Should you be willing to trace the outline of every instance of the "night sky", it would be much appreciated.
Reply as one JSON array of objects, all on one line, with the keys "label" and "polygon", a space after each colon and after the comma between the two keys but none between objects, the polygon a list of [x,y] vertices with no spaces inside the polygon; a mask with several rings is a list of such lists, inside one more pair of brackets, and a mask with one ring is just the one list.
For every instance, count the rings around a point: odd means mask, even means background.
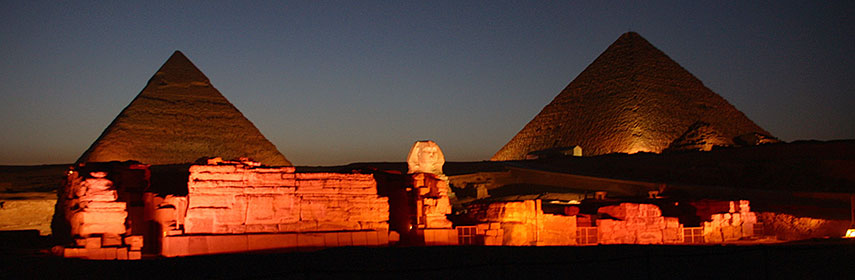
[{"label": "night sky", "polygon": [[765,129],[782,140],[817,139],[855,139],[855,58],[855,1],[844,1],[673,1],[592,1],[588,3],[517,1],[310,1],[290,2],[148,1],[93,4],[89,1],[2,1],[0,13],[0,165],[70,163],[77,159],[135,96],[172,52],[181,49],[210,79],[212,83],[295,165],[328,165],[362,161],[403,161],[414,140],[432,139],[440,145],[449,161],[485,160],[494,154],[623,32],[636,31]]}]

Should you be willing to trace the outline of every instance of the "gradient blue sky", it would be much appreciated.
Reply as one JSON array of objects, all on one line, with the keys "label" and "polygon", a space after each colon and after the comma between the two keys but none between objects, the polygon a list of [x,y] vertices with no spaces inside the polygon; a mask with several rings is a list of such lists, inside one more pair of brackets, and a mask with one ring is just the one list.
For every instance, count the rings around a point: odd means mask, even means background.
[{"label": "gradient blue sky", "polygon": [[441,146],[448,160],[486,160],[511,138],[622,33],[635,30],[760,125],[783,140],[855,138],[854,56],[855,52],[855,1],[583,1],[331,1],[196,2],[182,1],[107,1],[96,4],[91,1],[2,1],[0,13],[0,164],[72,163],[135,96],[174,50],[181,50],[211,79],[212,83],[260,129],[293,163],[300,165],[327,165],[363,161],[403,161],[413,140],[433,139]]}]

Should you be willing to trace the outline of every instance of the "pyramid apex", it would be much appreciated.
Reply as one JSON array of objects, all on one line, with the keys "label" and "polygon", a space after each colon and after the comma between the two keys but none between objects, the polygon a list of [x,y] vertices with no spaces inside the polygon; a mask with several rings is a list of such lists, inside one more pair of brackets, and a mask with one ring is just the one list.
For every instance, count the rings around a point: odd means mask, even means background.
[{"label": "pyramid apex", "polygon": [[249,158],[267,165],[278,166],[291,166],[290,162],[278,150],[249,120],[214,87],[209,82],[208,78],[181,52],[176,50],[150,79],[148,84],[137,96],[113,121],[79,159],[77,163],[133,160],[151,165],[191,163],[202,157],[220,157],[228,159]]},{"label": "pyramid apex", "polygon": [[164,63],[149,82],[149,85],[166,86],[179,86],[196,85],[209,86],[209,79],[179,50],[175,50],[171,56]]}]

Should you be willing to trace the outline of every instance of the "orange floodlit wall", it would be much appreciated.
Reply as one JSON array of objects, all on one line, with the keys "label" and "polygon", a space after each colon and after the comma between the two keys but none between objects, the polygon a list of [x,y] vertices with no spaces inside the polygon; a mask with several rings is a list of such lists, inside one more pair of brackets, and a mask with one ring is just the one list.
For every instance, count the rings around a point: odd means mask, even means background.
[{"label": "orange floodlit wall", "polygon": [[[701,214],[704,221],[701,227],[687,228],[675,217],[663,217],[659,206],[651,204],[623,203],[599,207],[596,215],[560,215],[543,213],[540,200],[527,200],[523,201],[487,202],[468,205],[470,217],[480,222],[475,228],[481,245],[541,246],[616,244],[667,244],[690,243],[718,243],[755,240],[755,226],[758,221],[757,214],[750,211],[749,202],[745,200],[732,202],[724,201],[725,206],[730,202],[730,209],[708,214]],[[693,235],[687,239],[684,235],[687,229]]]},{"label": "orange floodlit wall", "polygon": [[[485,245],[533,246],[540,245],[546,246],[571,245],[576,245],[576,217],[547,214],[542,213],[540,200],[519,201],[484,203],[469,205],[470,216],[483,224],[477,225],[478,233],[484,240]],[[495,241],[498,236],[501,236],[501,244]]]},{"label": "orange floodlit wall", "polygon": [[[227,164],[193,165],[189,168],[188,197],[162,201],[173,207],[162,207],[168,214],[159,213],[155,215],[162,228],[161,254],[165,256],[177,256],[240,252],[259,250],[304,247],[317,248],[343,246],[382,246],[390,244],[388,227],[389,211],[388,199],[377,195],[376,182],[371,174],[310,173],[296,173],[293,167],[270,168],[231,163]],[[186,213],[180,212],[186,208]]]},{"label": "orange floodlit wall", "polygon": [[184,234],[222,234],[245,233],[388,230],[388,198],[378,196],[375,180],[371,174],[295,173],[293,167],[265,168],[252,168],[242,165],[192,165],[190,169]]},{"label": "orange floodlit wall", "polygon": [[620,203],[622,204],[602,207],[597,211],[601,219],[596,220],[598,233],[598,240],[600,244],[657,244],[682,242],[682,226],[676,217],[663,217],[658,206],[650,204]]}]

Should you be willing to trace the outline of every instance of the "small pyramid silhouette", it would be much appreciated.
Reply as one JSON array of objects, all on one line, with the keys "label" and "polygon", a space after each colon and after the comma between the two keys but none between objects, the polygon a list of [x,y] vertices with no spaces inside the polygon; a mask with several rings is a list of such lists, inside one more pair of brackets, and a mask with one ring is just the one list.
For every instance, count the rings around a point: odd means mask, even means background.
[{"label": "small pyramid silhouette", "polygon": [[261,133],[254,125],[215,88],[210,83],[207,77],[185,56],[179,51],[175,51],[148,82],[146,86],[139,94],[113,121],[77,162],[100,162],[133,160],[152,165],[190,163],[202,157],[222,157],[226,159],[249,158],[270,166],[291,166],[290,162]]},{"label": "small pyramid silhouette", "polygon": [[514,137],[493,156],[491,160],[522,160],[528,153],[555,148],[580,146],[586,156],[613,153],[661,152],[680,136],[693,124],[700,121],[707,123],[724,137],[731,138],[748,133],[769,134],[720,96],[704,86],[702,82],[635,32],[629,32],[622,35],[569,84],[566,88]]}]

